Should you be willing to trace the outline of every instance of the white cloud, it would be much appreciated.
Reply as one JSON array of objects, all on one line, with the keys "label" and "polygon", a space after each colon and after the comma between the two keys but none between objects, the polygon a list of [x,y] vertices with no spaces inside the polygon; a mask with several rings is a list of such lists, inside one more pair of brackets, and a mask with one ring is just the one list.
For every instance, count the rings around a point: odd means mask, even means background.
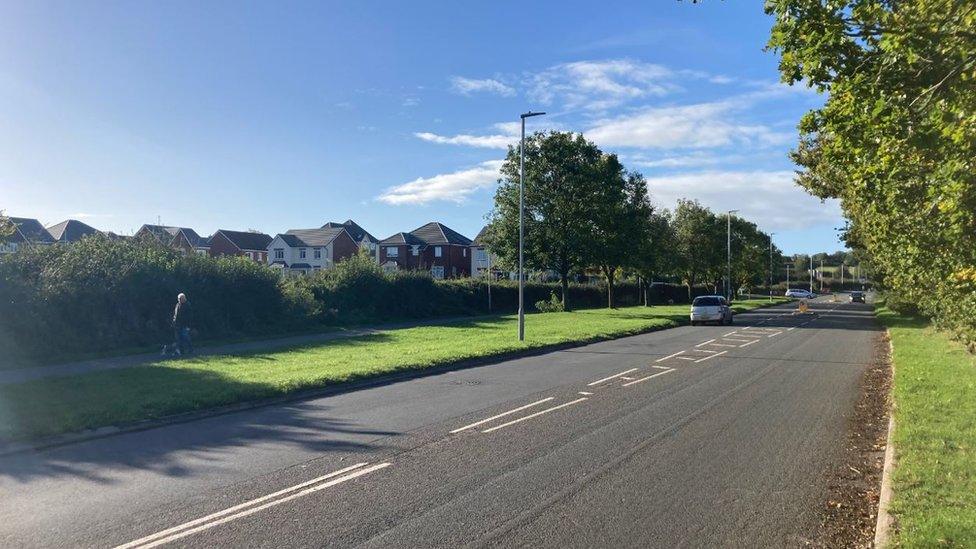
[{"label": "white cloud", "polygon": [[461,134],[453,136],[445,136],[427,132],[417,132],[413,134],[418,138],[425,141],[441,144],[463,145],[482,148],[507,149],[508,145],[513,142],[515,138],[509,135],[483,135],[479,136],[466,134]]},{"label": "white cloud", "polygon": [[531,77],[530,97],[544,104],[559,102],[567,109],[583,108],[587,110],[598,111],[615,107],[632,100],[650,96],[662,96],[681,88],[673,82],[674,73],[665,66],[626,59],[616,60],[580,61],[553,66]]},{"label": "white cloud", "polygon": [[615,117],[598,120],[584,133],[590,139],[602,146],[608,147],[655,148],[661,149],[721,147],[736,143],[768,146],[788,142],[794,135],[774,131],[764,125],[744,124],[736,121],[735,112],[740,106],[733,100],[680,106],[647,108]]},{"label": "white cloud", "polygon": [[469,195],[480,189],[491,188],[496,184],[503,161],[499,160],[495,160],[482,163],[472,168],[425,178],[421,177],[409,182],[389,188],[377,199],[390,205],[413,204],[424,204],[434,201],[445,201],[459,203],[464,202]]},{"label": "white cloud", "polygon": [[465,95],[478,92],[492,93],[507,97],[515,95],[515,89],[496,79],[472,79],[456,76],[451,78],[451,89],[457,93]]},{"label": "white cloud", "polygon": [[824,202],[803,192],[794,182],[794,172],[786,170],[776,171],[707,171],[647,178],[648,188],[653,201],[659,205],[672,208],[680,198],[695,199],[716,212],[731,209],[741,210],[738,215],[755,222],[763,229],[769,231],[802,229],[830,223],[839,224],[843,222],[839,202],[833,199]]}]

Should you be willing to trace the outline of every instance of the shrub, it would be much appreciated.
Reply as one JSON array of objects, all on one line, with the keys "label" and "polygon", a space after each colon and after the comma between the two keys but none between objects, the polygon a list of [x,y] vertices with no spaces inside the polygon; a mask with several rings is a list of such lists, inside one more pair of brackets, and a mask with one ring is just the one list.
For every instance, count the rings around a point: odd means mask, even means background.
[{"label": "shrub", "polygon": [[553,290],[548,301],[542,300],[535,302],[535,308],[539,311],[544,313],[553,312],[563,312],[565,309],[561,300]]}]

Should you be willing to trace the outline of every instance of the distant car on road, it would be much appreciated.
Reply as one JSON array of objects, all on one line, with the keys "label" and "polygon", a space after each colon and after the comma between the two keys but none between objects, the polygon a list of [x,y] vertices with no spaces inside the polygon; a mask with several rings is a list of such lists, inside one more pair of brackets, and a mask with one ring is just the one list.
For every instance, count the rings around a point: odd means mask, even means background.
[{"label": "distant car on road", "polygon": [[693,326],[707,322],[715,322],[719,324],[732,324],[733,318],[731,309],[727,301],[724,297],[716,295],[708,295],[696,297],[691,306],[690,319]]},{"label": "distant car on road", "polygon": [[865,303],[865,296],[864,292],[860,291],[852,291],[850,294],[850,302],[855,303],[853,302]]},{"label": "distant car on road", "polygon": [[789,298],[806,299],[811,299],[816,297],[816,294],[804,289],[788,289],[784,295]]}]

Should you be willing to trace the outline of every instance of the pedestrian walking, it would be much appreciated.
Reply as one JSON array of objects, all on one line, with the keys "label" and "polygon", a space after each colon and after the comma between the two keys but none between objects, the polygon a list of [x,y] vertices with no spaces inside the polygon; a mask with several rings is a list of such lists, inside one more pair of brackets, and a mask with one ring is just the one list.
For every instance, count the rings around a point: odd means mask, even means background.
[{"label": "pedestrian walking", "polygon": [[174,353],[177,356],[187,355],[193,352],[191,337],[192,315],[192,308],[185,294],[180,292],[177,297],[177,302],[174,311],[172,321],[175,336]]}]

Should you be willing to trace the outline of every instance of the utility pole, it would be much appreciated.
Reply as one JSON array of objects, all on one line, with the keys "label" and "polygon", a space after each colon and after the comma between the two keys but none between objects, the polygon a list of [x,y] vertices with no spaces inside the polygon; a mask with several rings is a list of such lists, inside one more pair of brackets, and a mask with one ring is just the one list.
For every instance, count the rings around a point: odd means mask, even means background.
[{"label": "utility pole", "polygon": [[823,267],[823,259],[821,259],[820,264],[820,270],[819,274],[820,282],[820,292],[823,293],[824,272]]},{"label": "utility pole", "polygon": [[845,264],[842,262],[840,266],[840,288],[843,293],[844,287],[844,270]]},{"label": "utility pole", "polygon": [[810,293],[813,293],[814,267],[813,264],[812,254],[809,258],[809,289]]},{"label": "utility pole", "polygon": [[524,341],[524,265],[523,261],[524,241],[524,227],[523,223],[524,213],[524,175],[525,119],[529,117],[539,116],[545,114],[544,112],[533,112],[529,111],[520,115],[521,123],[520,157],[519,206],[519,263],[518,274],[519,278],[518,295],[518,341]]},{"label": "utility pole", "polygon": [[787,280],[787,290],[791,289],[790,288],[790,269],[791,265],[792,264],[788,263],[784,265],[786,266],[787,277],[786,282]]},{"label": "utility pole", "polygon": [[773,247],[772,236],[776,233],[769,233],[769,257],[770,261],[769,268],[769,280],[768,284],[769,296],[769,301],[771,302],[773,298],[773,292],[772,288],[773,280]]},{"label": "utility pole", "polygon": [[726,298],[730,303],[732,300],[732,291],[731,268],[731,215],[739,210],[727,210],[727,267],[726,290]]}]

